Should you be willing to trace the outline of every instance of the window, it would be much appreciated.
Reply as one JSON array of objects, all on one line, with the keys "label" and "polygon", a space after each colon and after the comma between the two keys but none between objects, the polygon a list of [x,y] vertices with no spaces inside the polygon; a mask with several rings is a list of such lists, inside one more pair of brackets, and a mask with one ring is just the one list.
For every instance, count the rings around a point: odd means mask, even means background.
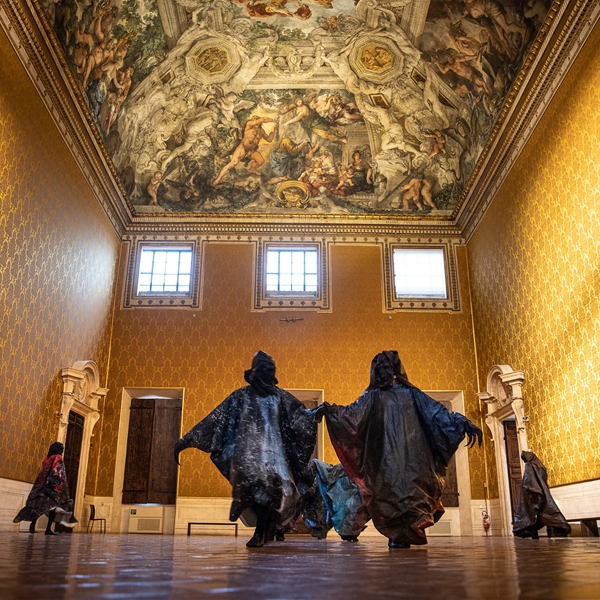
[{"label": "window", "polygon": [[447,298],[444,252],[443,248],[394,248],[393,253],[393,265],[395,294],[397,298]]},{"label": "window", "polygon": [[461,240],[457,238],[431,240],[424,242],[418,239],[416,244],[409,238],[405,240],[398,239],[396,243],[390,241],[384,244],[384,311],[411,310],[460,311],[460,302],[456,261],[456,246],[461,245]]},{"label": "window", "polygon": [[143,247],[141,251],[140,263],[137,286],[137,294],[183,293],[188,295],[190,290],[192,255],[192,248],[179,249],[175,248],[153,248]]},{"label": "window", "polygon": [[156,306],[163,307],[180,307],[199,308],[200,295],[199,290],[200,244],[197,240],[181,242],[176,238],[164,242],[140,240],[131,241],[127,278],[123,301],[123,308]]},{"label": "window", "polygon": [[291,240],[286,243],[265,242],[257,244],[256,282],[254,310],[277,309],[296,309],[329,310],[328,260],[327,243],[322,240],[313,240],[309,243]]},{"label": "window", "polygon": [[317,265],[318,257],[317,248],[268,248],[267,252],[266,285],[267,294],[275,293],[316,295],[318,290],[318,269]]}]

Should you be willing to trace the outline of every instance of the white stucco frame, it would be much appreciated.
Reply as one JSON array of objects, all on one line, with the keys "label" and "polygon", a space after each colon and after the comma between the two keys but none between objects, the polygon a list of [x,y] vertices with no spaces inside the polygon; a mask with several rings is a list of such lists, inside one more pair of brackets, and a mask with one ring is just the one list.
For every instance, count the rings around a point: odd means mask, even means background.
[{"label": "white stucco frame", "polygon": [[526,426],[527,418],[524,413],[524,403],[522,393],[522,386],[525,380],[523,371],[516,371],[509,365],[493,365],[487,376],[486,391],[478,393],[479,399],[487,404],[488,412],[486,423],[490,430],[494,447],[498,477],[500,508],[502,523],[501,531],[503,536],[512,536],[512,518],[508,467],[504,434],[503,421],[513,416],[516,422],[519,453],[528,449]]},{"label": "white stucco frame", "polygon": [[[59,421],[57,441],[66,444],[69,415],[71,411],[78,414],[84,418],[84,423],[79,463],[78,477],[76,490],[70,490],[75,495],[74,516],[81,521],[88,466],[90,446],[94,428],[100,417],[98,406],[100,400],[106,396],[108,389],[100,387],[100,379],[98,366],[94,361],[88,360],[76,361],[72,366],[61,370],[61,375],[63,382],[62,398],[60,412],[58,413]],[[76,531],[82,527],[81,523],[75,527]]]}]

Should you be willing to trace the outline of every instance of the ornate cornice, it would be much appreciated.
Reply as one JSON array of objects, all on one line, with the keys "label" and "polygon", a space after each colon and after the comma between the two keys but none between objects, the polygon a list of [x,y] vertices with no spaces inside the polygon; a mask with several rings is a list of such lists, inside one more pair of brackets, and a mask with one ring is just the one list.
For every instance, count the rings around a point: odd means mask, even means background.
[{"label": "ornate cornice", "polygon": [[52,51],[45,29],[40,25],[39,16],[26,0],[0,0],[0,23],[54,122],[90,187],[117,233],[121,238],[131,220],[131,212],[127,210],[123,200],[123,195],[118,190],[119,185],[104,161],[100,160],[101,152],[97,142],[91,134],[89,124],[83,116],[81,103],[73,100],[71,86],[66,84],[63,73],[64,69],[60,69],[56,54]]},{"label": "ornate cornice", "polygon": [[240,236],[251,235],[291,235],[300,233],[360,240],[360,236],[417,236],[424,240],[446,237],[469,239],[486,211],[600,16],[600,0],[555,0],[538,34],[498,118],[492,134],[482,153],[457,209],[450,220],[414,215],[391,218],[387,216],[349,215],[295,216],[251,215],[203,216],[185,214],[137,215],[127,197],[82,94],[38,0],[0,0],[0,22],[89,185],[121,239],[130,235],[197,234]]},{"label": "ornate cornice", "polygon": [[460,211],[455,222],[465,239],[469,240],[536,127],[600,17],[600,0],[572,0],[567,2],[558,1],[553,4],[508,98],[503,111],[495,127],[494,133],[478,162],[476,170],[468,186],[469,196],[463,204],[459,203]]}]

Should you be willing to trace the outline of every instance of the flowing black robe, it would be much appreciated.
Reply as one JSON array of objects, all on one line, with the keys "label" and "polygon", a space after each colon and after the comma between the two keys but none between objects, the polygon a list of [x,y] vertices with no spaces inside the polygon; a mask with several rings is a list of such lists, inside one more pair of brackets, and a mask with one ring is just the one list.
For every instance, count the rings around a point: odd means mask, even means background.
[{"label": "flowing black robe", "polygon": [[[72,502],[69,495],[69,491],[65,467],[62,456],[57,453],[44,459],[41,469],[34,483],[25,505],[14,518],[13,522],[28,521],[36,521],[41,515],[46,515],[53,510],[64,513],[72,512]],[[73,525],[77,522],[74,518]],[[56,522],[60,521],[57,517]]]},{"label": "flowing black robe", "polygon": [[467,428],[473,426],[463,415],[449,411],[444,406],[413,386],[400,383],[388,389],[369,389],[354,403],[348,406],[330,405],[325,413],[329,433],[336,452],[347,475],[358,486],[376,528],[392,542],[414,544],[427,544],[424,529],[434,524],[444,512],[441,499],[447,464],[463,439]]},{"label": "flowing black robe", "polygon": [[294,517],[299,507],[306,479],[306,470],[316,442],[317,424],[307,413],[303,404],[291,394],[273,385],[272,393],[260,396],[250,385],[235,391],[229,396],[204,419],[177,442],[175,449],[176,457],[184,448],[195,448],[211,454],[211,459],[221,473],[232,485],[231,521],[236,521],[245,510],[257,504],[273,509],[278,513],[278,523],[285,524]]},{"label": "flowing black robe", "polygon": [[523,480],[518,503],[513,522],[513,534],[520,537],[538,537],[538,530],[545,526],[552,529],[552,534],[557,537],[567,537],[571,531],[571,527],[556,504],[550,492],[548,485],[546,468],[536,455],[532,452],[523,451],[521,457],[525,464]]}]

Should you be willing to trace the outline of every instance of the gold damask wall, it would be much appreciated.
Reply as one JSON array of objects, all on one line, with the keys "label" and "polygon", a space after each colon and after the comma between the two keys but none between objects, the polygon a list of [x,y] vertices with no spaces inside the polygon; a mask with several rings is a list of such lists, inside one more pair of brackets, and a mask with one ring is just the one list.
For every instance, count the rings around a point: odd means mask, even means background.
[{"label": "gold damask wall", "polygon": [[[207,244],[205,249],[202,283],[202,310],[143,308],[116,310],[108,394],[106,405],[97,495],[112,495],[113,476],[122,389],[126,387],[185,387],[183,428],[186,432],[223,400],[233,390],[244,385],[243,371],[249,368],[253,354],[261,348],[277,359],[279,386],[292,389],[323,389],[326,401],[347,404],[356,399],[368,383],[370,361],[378,351],[398,348],[412,381],[426,390],[464,390],[468,416],[477,422],[479,418],[465,248],[457,249],[463,312],[454,314],[410,313],[382,314],[381,251],[379,247],[332,246],[330,269],[331,276],[332,312],[251,312],[253,285],[253,247],[248,244]],[[183,453],[179,489],[180,496],[228,496],[231,488],[204,453],[190,449]],[[482,497],[484,470],[481,450],[471,450],[473,496]],[[337,462],[330,444],[326,449],[326,461]],[[293,315],[304,320],[293,323],[280,320]],[[124,251],[120,273],[126,271]]]},{"label": "gold damask wall", "polygon": [[106,373],[109,339],[112,291],[119,246],[118,239],[80,172],[6,37],[0,28],[0,256],[0,456],[0,477],[33,482],[50,443],[56,439],[62,386],[60,370],[78,360],[89,359],[97,361],[102,375]]},{"label": "gold damask wall", "polygon": [[600,387],[598,373],[600,362],[600,87],[600,30],[596,27],[516,164],[468,245],[480,375],[484,383],[489,367],[500,362],[525,372],[524,398],[530,447],[548,467],[550,485],[561,485],[600,477]]}]

